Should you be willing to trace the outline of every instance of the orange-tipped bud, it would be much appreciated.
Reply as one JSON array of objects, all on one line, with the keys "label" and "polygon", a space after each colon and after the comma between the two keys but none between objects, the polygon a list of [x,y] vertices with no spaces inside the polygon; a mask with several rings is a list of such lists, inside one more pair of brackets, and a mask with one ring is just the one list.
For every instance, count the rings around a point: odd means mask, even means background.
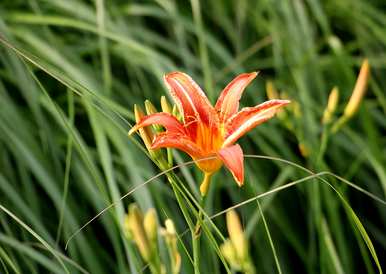
[{"label": "orange-tipped bud", "polygon": [[370,74],[370,68],[369,63],[367,59],[365,59],[362,63],[360,71],[354,88],[353,92],[347,105],[344,111],[344,116],[347,118],[351,118],[357,111],[359,107],[363,97],[364,96],[367,89],[367,86]]}]

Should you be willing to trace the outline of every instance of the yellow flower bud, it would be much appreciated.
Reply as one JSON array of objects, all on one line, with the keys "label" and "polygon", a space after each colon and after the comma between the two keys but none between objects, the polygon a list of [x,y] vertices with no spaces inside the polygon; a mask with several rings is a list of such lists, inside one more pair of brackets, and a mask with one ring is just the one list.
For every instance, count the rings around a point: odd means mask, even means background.
[{"label": "yellow flower bud", "polygon": [[[154,135],[150,127],[144,127],[139,129],[138,130],[140,135],[148,151],[151,151],[150,146],[151,148],[152,141],[154,137]],[[144,117],[144,113],[141,108],[137,105],[134,105],[134,109],[135,119],[137,123]]]},{"label": "yellow flower bud", "polygon": [[153,114],[158,112],[156,108],[152,103],[150,100],[145,100],[145,106],[147,115]]},{"label": "yellow flower bud", "polygon": [[168,102],[167,98],[165,96],[161,96],[161,105],[162,111],[170,114],[172,113],[172,109],[169,103]]},{"label": "yellow flower bud", "polygon": [[[156,108],[152,103],[150,100],[145,100],[145,106],[147,115],[150,115],[158,112]],[[152,126],[156,132],[162,132],[163,130],[162,126],[155,124],[152,125]]]},{"label": "yellow flower bud", "polygon": [[357,111],[364,95],[366,91],[369,77],[370,75],[370,70],[369,63],[367,59],[365,59],[362,64],[361,67],[355,86],[349,101],[344,111],[344,116],[347,118],[351,118]]},{"label": "yellow flower bud", "polygon": [[330,122],[335,111],[337,107],[339,98],[339,91],[337,87],[334,87],[330,93],[328,100],[327,106],[325,110],[323,115],[322,122],[324,124],[326,124]]},{"label": "yellow flower bud", "polygon": [[238,260],[237,255],[233,246],[233,245],[229,239],[228,239],[220,246],[220,250],[225,259],[227,260],[231,267],[235,269],[240,270],[241,266],[239,261]]},{"label": "yellow flower bud", "polygon": [[150,208],[146,213],[144,219],[144,227],[148,238],[151,243],[155,243],[157,239],[157,226],[158,228],[157,221],[157,216],[156,212],[154,208]]},{"label": "yellow flower bud", "polygon": [[[156,150],[151,149],[152,142],[154,138],[154,134],[151,126],[146,126],[148,127],[143,127],[138,129],[138,131],[150,155],[153,160],[157,161],[161,168],[165,170],[165,169],[170,168],[169,167],[168,163],[160,149],[154,149]],[[134,105],[134,111],[136,122],[138,123],[145,115],[141,108],[138,105]],[[129,131],[129,135],[133,134],[131,133],[133,132]]]},{"label": "yellow flower bud", "polygon": [[310,152],[307,146],[303,143],[299,143],[298,146],[300,152],[303,157],[308,157],[310,153]]},{"label": "yellow flower bud", "polygon": [[272,81],[267,81],[266,86],[266,92],[268,99],[272,100],[275,99],[279,99],[280,97]]},{"label": "yellow flower bud", "polygon": [[151,251],[148,239],[145,230],[143,226],[143,217],[142,213],[136,204],[131,204],[129,207],[128,219],[128,223],[127,224],[133,239],[138,248],[139,251],[143,259],[148,263],[151,256]]},{"label": "yellow flower bud", "polygon": [[173,221],[171,219],[167,219],[165,220],[165,224],[166,232],[170,235],[175,235],[176,233],[175,227]]},{"label": "yellow flower bud", "polygon": [[176,117],[177,119],[181,121],[182,119],[182,117],[177,106],[178,105],[173,105],[172,111],[172,115]]},{"label": "yellow flower bud", "polygon": [[164,237],[168,248],[171,261],[172,269],[172,273],[175,274],[179,273],[179,271],[181,267],[181,257],[178,251],[177,244],[177,236],[174,224],[172,220],[168,218],[165,222],[165,229],[163,232]]},{"label": "yellow flower bud", "polygon": [[240,261],[243,261],[246,257],[247,259],[247,250],[248,252],[247,242],[244,236],[244,233],[238,216],[235,210],[231,210],[226,213],[226,220],[229,237],[231,242]]}]

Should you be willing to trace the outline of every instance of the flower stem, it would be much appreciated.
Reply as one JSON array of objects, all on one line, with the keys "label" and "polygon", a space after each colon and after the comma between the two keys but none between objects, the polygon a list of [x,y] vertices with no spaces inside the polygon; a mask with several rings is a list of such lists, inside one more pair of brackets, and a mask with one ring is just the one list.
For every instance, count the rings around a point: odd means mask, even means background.
[{"label": "flower stem", "polygon": [[[201,228],[201,224],[203,220],[203,212],[205,204],[205,196],[203,196],[200,203],[200,206],[195,228],[192,232],[192,238],[193,252],[194,272],[195,274],[199,274],[200,272],[200,246]],[[205,179],[207,177],[206,176],[207,172],[205,175]]]},{"label": "flower stem", "polygon": [[193,232],[192,235],[193,254],[194,272],[195,274],[199,274],[200,272],[200,257],[200,234],[195,234],[197,233]]},{"label": "flower stem", "polygon": [[[177,176],[172,172],[167,173],[167,177],[177,198],[177,201],[188,224],[192,237],[193,259],[194,273],[199,274],[200,270],[199,265],[200,267],[200,247],[201,225],[203,217],[203,212],[205,204],[205,196],[202,197],[198,211],[197,219],[195,225],[189,215],[188,210],[183,200],[183,194],[179,192],[181,191],[178,186],[179,180]],[[212,174],[210,173],[205,173],[204,182],[206,186],[207,184],[206,191],[209,185]]]},{"label": "flower stem", "polygon": [[204,174],[204,178],[200,186],[200,191],[202,196],[203,196],[204,198],[207,193],[213,173],[209,173],[205,172]]}]

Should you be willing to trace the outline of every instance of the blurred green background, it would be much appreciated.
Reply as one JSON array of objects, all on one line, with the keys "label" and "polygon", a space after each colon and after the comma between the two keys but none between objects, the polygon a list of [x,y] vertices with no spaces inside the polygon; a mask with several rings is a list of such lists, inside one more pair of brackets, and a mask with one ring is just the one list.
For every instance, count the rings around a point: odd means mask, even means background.
[{"label": "blurred green background", "polygon": [[[87,227],[70,242],[66,251],[64,245],[72,233],[111,202],[159,172],[139,147],[143,145],[137,137],[129,139],[126,134],[133,122],[132,106],[149,98],[159,108],[159,97],[166,94],[162,75],[176,69],[188,73],[200,84],[213,103],[228,82],[241,72],[260,71],[259,75],[247,89],[241,101],[242,106],[252,106],[267,100],[266,84],[272,82],[282,97],[289,97],[297,106],[288,109],[283,117],[259,126],[240,141],[245,153],[278,157],[297,163],[316,172],[330,171],[385,200],[386,187],[386,1],[350,0],[291,0],[185,1],[169,0],[147,1],[109,0],[1,0],[0,6],[0,184],[0,273],[66,273],[53,253],[60,257],[71,273],[148,273],[132,242],[126,240],[122,228],[122,220],[128,204],[136,201],[143,210],[155,207],[161,224],[168,217],[172,218],[180,234],[188,227],[165,177],[160,177],[123,200]],[[379,273],[377,268],[359,232],[335,192],[316,178],[260,199],[282,273]],[[211,215],[264,192],[309,175],[293,166],[273,160],[246,158],[245,187],[238,188],[229,172],[223,169],[215,176],[208,197],[206,212]],[[381,265],[386,266],[386,206],[331,177],[324,177],[343,194],[365,227],[378,255]],[[368,91],[357,114],[335,134],[330,135],[324,151],[321,147],[323,133],[326,129],[321,120],[331,88],[339,87],[340,99],[335,118],[340,116],[352,92],[361,62],[369,58],[371,73]],[[257,204],[252,202],[237,209],[244,225],[257,273],[274,273],[278,272]],[[201,273],[227,273],[211,243],[204,237],[202,245]],[[201,175],[191,166],[176,171],[196,198]],[[182,273],[193,273],[193,268],[181,244]],[[213,220],[227,238],[224,214]],[[175,152],[175,164],[188,160],[184,154]],[[190,240],[188,235],[181,238],[190,253]],[[165,248],[160,249],[161,256],[167,256]]]}]

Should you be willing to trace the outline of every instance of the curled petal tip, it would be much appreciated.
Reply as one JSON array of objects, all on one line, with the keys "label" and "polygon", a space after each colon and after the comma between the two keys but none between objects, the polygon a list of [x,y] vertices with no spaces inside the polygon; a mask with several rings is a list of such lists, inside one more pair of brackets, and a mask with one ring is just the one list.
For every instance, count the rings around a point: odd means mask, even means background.
[{"label": "curled petal tip", "polygon": [[163,75],[163,79],[165,84],[166,84],[167,88],[170,89],[169,81],[171,76],[177,72],[175,71],[173,72],[167,73]]},{"label": "curled petal tip", "polygon": [[259,73],[259,71],[254,71],[250,73],[251,77],[253,75],[255,78]]},{"label": "curled petal tip", "polygon": [[164,74],[163,77],[164,81],[166,81],[168,77],[170,74],[171,73],[166,73],[168,74]]},{"label": "curled petal tip", "polygon": [[185,73],[178,71],[174,71],[164,74],[164,80],[167,80],[171,77],[178,75],[186,75]]},{"label": "curled petal tip", "polygon": [[276,100],[279,101],[282,105],[286,105],[292,102],[289,100],[283,100],[279,99],[281,100]]},{"label": "curled petal tip", "polygon": [[257,71],[253,71],[253,72],[243,74],[248,77],[246,78],[249,78],[251,82],[255,77],[256,79],[256,76],[260,73]]}]

